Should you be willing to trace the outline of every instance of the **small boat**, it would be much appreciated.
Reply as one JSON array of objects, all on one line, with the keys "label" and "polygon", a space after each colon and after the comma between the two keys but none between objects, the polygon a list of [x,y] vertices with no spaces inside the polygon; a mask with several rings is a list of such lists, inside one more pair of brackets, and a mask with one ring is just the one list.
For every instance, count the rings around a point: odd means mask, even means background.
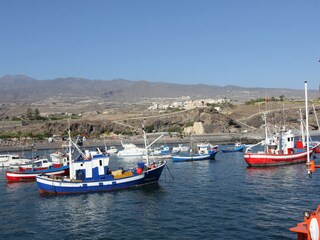
[{"label": "small boat", "polygon": [[106,153],[111,154],[115,154],[119,151],[118,150],[116,146],[110,146],[110,147],[108,150],[106,147]]},{"label": "small boat", "polygon": [[58,151],[54,153],[51,153],[50,156],[51,160],[53,163],[53,167],[57,168],[63,166],[69,165],[69,162],[68,155],[59,151]]},{"label": "small boat", "polygon": [[152,155],[152,154],[148,156],[144,155],[143,154],[143,159],[146,160],[147,158],[152,159],[172,159],[172,155],[171,154],[157,155]]},{"label": "small boat", "polygon": [[218,146],[213,146],[210,144],[199,144],[198,143],[197,148],[198,153],[194,154],[191,151],[189,154],[185,154],[187,153],[172,156],[172,161],[175,162],[195,161],[214,159],[219,150],[218,151]]},{"label": "small boat", "polygon": [[150,153],[152,155],[157,156],[166,155],[170,154],[170,147],[167,145],[161,145],[163,146],[153,148]]},{"label": "small boat", "polygon": [[147,159],[148,157],[152,159],[171,159],[172,157],[172,156],[170,152],[170,147],[166,145],[162,145],[162,146],[151,149],[149,154],[147,155],[143,155],[143,159]]},{"label": "small boat", "polygon": [[43,170],[48,169],[48,168],[53,166],[53,162],[50,162],[48,159],[44,158],[45,159],[40,159],[34,160],[34,163],[32,164],[28,164],[19,166],[19,171],[32,170]]},{"label": "small boat", "polygon": [[121,140],[122,147],[125,149],[118,151],[117,156],[118,157],[129,157],[133,156],[134,157],[139,156],[143,156],[145,153],[145,149],[143,148],[138,147],[134,144],[132,143],[124,144]]},{"label": "small boat", "polygon": [[2,154],[4,155],[0,155],[0,167],[7,168],[17,168],[22,165],[31,163],[31,159],[20,158],[20,156],[16,154]]},{"label": "small boat", "polygon": [[202,143],[197,143],[196,146],[196,150],[198,154],[209,154],[209,151],[212,149],[217,149],[218,146],[216,146],[218,145],[214,146],[209,143],[205,142],[204,143],[200,142]]},{"label": "small boat", "polygon": [[183,144],[178,144],[178,146],[176,146],[172,147],[171,152],[171,154],[177,154],[183,152],[190,152],[188,151],[192,148],[190,146],[186,146]]},{"label": "small boat", "polygon": [[224,153],[233,152],[241,152],[245,151],[246,147],[246,145],[241,143],[242,142],[236,142],[234,146],[232,148],[228,148],[222,149],[220,150]]},{"label": "small boat", "polygon": [[6,174],[6,178],[7,182],[16,182],[31,181],[35,181],[37,176],[41,175],[52,176],[61,176],[67,174],[69,169],[69,166],[65,166],[58,168],[54,168],[52,167],[40,170],[36,170],[32,169],[30,170],[16,171],[7,171]]},{"label": "small boat", "polygon": [[175,162],[195,161],[203,160],[207,160],[214,159],[216,154],[217,154],[217,151],[214,151],[210,154],[203,154],[185,155],[178,155],[172,156],[172,161]]},{"label": "small boat", "polygon": [[[109,191],[144,185],[158,182],[166,162],[164,161],[152,162],[150,165],[148,160],[146,164],[143,162],[138,162],[136,168],[127,169],[127,170],[120,169],[113,171],[109,169],[109,155],[105,155],[97,148],[98,152],[88,151],[82,152],[78,147],[71,139],[69,129],[69,151],[70,167],[69,176],[63,177],[41,176],[36,176],[37,185],[40,193],[47,194],[65,194],[84,193]],[[73,146],[81,155],[73,159],[71,150]]]}]

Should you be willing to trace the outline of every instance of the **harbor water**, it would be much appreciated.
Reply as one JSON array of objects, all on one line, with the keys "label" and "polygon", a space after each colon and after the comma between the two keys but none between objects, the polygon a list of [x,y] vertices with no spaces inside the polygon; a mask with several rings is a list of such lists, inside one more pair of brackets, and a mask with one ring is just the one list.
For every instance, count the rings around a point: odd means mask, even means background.
[{"label": "harbor water", "polygon": [[[0,169],[0,205],[1,213],[0,224],[1,228],[0,239],[145,239],[270,239],[295,239],[296,235],[288,230],[303,219],[303,210],[315,210],[320,201],[320,172],[313,174],[312,179],[307,175],[305,163],[278,167],[258,168],[248,168],[241,152],[227,153],[219,152],[216,156],[216,160],[174,163],[168,159],[168,169],[165,169],[158,184],[105,193],[98,193],[56,196],[46,196],[40,195],[35,182],[6,184],[5,175],[5,170]],[[119,159],[111,156],[111,165],[118,167],[134,166],[138,159]]]}]

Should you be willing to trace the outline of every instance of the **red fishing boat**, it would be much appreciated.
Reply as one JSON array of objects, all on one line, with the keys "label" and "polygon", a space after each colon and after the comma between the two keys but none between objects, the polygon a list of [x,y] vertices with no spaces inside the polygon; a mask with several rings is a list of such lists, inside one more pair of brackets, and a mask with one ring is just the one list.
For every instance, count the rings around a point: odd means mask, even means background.
[{"label": "red fishing boat", "polygon": [[287,131],[280,131],[279,134],[275,134],[273,140],[269,139],[266,140],[267,144],[264,144],[264,150],[256,152],[251,152],[249,148],[244,155],[244,158],[247,164],[250,166],[258,167],[284,165],[289,164],[302,163],[307,161],[307,155],[313,153],[314,147],[308,151],[303,141],[295,141],[295,137],[291,130]]},{"label": "red fishing boat", "polygon": [[48,168],[53,166],[53,162],[50,162],[48,159],[44,158],[45,159],[40,159],[34,160],[33,164],[28,164],[19,166],[19,170],[20,172],[28,170],[43,170],[48,169]]},{"label": "red fishing boat", "polygon": [[67,175],[69,172],[69,166],[61,166],[63,167],[55,168],[53,167],[42,170],[33,170],[35,169],[20,171],[7,171],[6,174],[6,178],[7,182],[16,182],[31,181],[35,181],[37,176],[42,175],[54,176],[58,176]]},{"label": "red fishing boat", "polygon": [[300,112],[301,120],[300,118],[301,128],[301,140],[297,141],[295,140],[295,136],[291,130],[286,131],[284,127],[279,131],[270,136],[268,127],[266,119],[266,114],[264,114],[265,128],[265,141],[258,143],[264,146],[263,151],[252,152],[252,148],[258,144],[254,145],[247,149],[244,155],[244,159],[249,166],[259,167],[272,166],[291,164],[307,162],[307,158],[313,153],[314,149],[318,147],[319,143],[315,144],[312,148],[310,148],[309,141],[308,122],[307,101],[306,99],[306,127],[307,137],[304,136],[304,128],[301,110]]}]

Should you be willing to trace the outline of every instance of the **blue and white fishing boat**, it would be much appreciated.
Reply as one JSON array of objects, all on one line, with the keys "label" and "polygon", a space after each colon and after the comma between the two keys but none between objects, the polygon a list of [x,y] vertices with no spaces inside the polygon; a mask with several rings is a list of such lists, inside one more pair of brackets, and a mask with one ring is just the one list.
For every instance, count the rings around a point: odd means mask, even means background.
[{"label": "blue and white fishing boat", "polygon": [[225,153],[230,152],[244,152],[246,149],[246,145],[241,143],[242,142],[236,142],[234,146],[230,148],[221,149],[221,151]]},{"label": "blue and white fishing boat", "polygon": [[197,145],[197,149],[198,153],[195,154],[191,152],[189,154],[187,153],[177,155],[173,155],[172,157],[172,161],[175,162],[193,161],[206,160],[214,159],[216,154],[219,152],[217,144],[216,146],[212,146],[212,145],[207,143],[205,144],[199,144]]},{"label": "blue and white fishing boat", "polygon": [[178,154],[184,152],[188,152],[191,148],[190,146],[186,146],[183,144],[178,144],[178,146],[176,146],[172,147],[171,152],[171,154]]},{"label": "blue and white fishing boat", "polygon": [[[110,191],[154,183],[158,181],[167,162],[163,161],[153,162],[150,165],[148,159],[146,164],[143,162],[138,162],[136,168],[125,170],[120,169],[116,171],[111,171],[109,168],[109,156],[104,154],[98,149],[95,151],[88,151],[82,152],[78,147],[71,139],[69,129],[69,159],[75,159],[70,161],[69,168],[69,177],[63,177],[37,176],[37,183],[40,193],[53,194],[65,194],[80,193],[97,192]],[[73,158],[71,150],[73,146],[81,155],[77,158]]]}]

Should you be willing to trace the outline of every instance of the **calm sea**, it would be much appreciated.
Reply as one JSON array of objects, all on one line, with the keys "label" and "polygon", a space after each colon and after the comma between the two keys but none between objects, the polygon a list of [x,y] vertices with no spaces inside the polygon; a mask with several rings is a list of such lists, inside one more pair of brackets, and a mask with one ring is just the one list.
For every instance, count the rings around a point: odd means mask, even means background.
[{"label": "calm sea", "polygon": [[[35,182],[6,184],[4,170],[0,170],[0,207],[1,211],[0,226],[0,239],[157,239],[295,239],[295,234],[291,233],[288,229],[303,220],[303,210],[314,210],[320,202],[320,173],[315,173],[311,179],[306,175],[305,164],[268,168],[247,168],[246,164],[243,159],[243,153],[223,153],[219,152],[215,160],[179,163],[168,162],[169,169],[174,178],[173,180],[167,168],[163,173],[158,184],[113,192],[63,196],[40,196]],[[110,160],[115,167],[135,164],[135,160],[121,160],[114,157]]]}]

